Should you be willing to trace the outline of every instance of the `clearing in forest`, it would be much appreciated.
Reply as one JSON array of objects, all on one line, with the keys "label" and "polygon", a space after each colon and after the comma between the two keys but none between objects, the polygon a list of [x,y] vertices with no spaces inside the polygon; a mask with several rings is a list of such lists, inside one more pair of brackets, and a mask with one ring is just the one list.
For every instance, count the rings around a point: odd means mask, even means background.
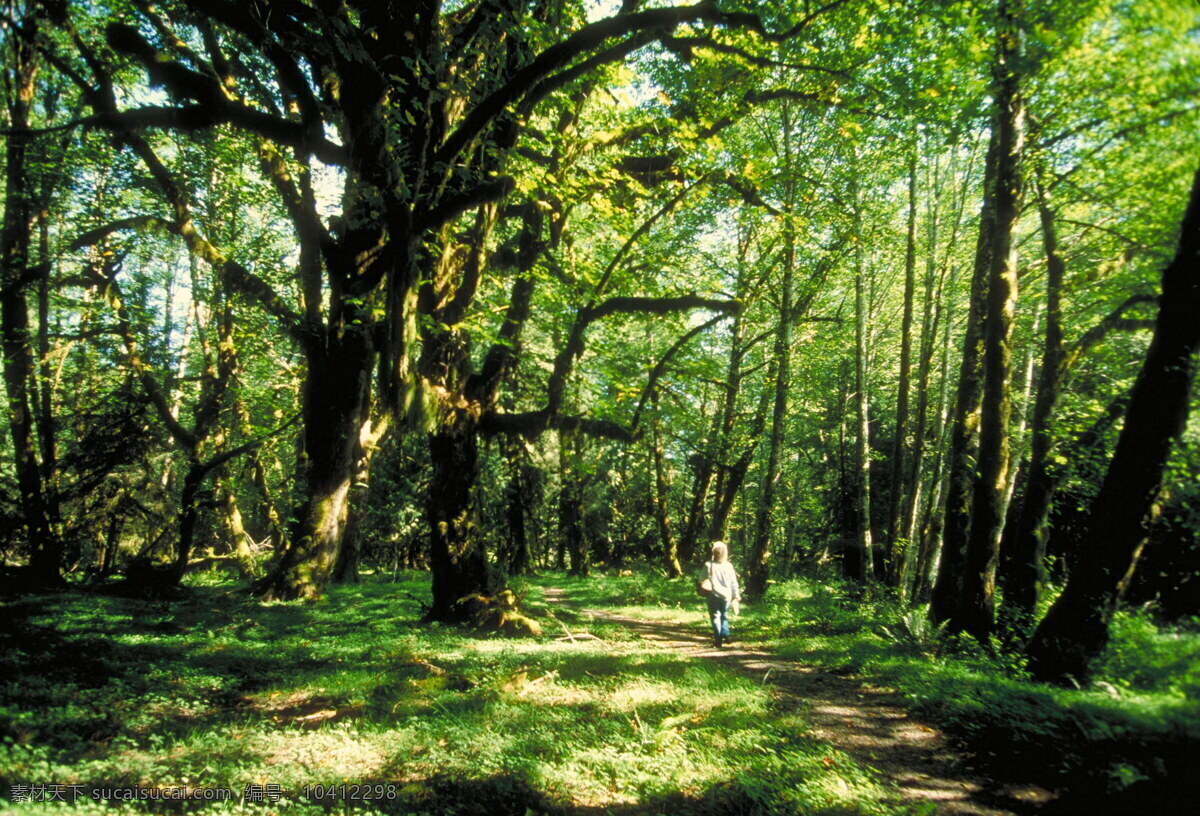
[{"label": "clearing in forest", "polygon": [[[76,786],[71,813],[323,814],[355,797],[357,813],[456,814],[909,814],[1022,812],[1049,798],[1040,788],[989,783],[957,762],[954,742],[904,712],[913,705],[973,712],[987,698],[1011,713],[1018,692],[1002,690],[983,664],[975,676],[927,656],[914,644],[891,643],[880,635],[877,604],[840,596],[821,582],[801,581],[773,586],[771,601],[746,610],[730,649],[708,648],[703,616],[689,583],[644,576],[577,579],[550,575],[516,584],[526,608],[543,622],[544,637],[513,639],[420,622],[429,576],[410,573],[393,582],[373,575],[357,586],[338,587],[321,602],[260,603],[224,585],[193,583],[177,601],[153,602],[78,593],[29,596],[5,603],[2,613],[10,623],[0,638],[0,788],[4,813],[45,812],[46,805],[27,796],[32,786]],[[1082,756],[1090,770],[1105,768],[1089,757],[1068,705],[1030,691],[1047,744],[1015,740],[1031,768],[1054,774],[1060,759]],[[229,791],[223,802],[102,801],[104,790],[200,790]],[[1143,730],[1133,742],[1144,754],[1154,734]],[[1103,750],[1137,768],[1109,742]],[[852,671],[833,657],[871,666]],[[898,664],[925,673],[900,678]],[[1093,696],[1086,698],[1090,718],[1100,709]]]}]

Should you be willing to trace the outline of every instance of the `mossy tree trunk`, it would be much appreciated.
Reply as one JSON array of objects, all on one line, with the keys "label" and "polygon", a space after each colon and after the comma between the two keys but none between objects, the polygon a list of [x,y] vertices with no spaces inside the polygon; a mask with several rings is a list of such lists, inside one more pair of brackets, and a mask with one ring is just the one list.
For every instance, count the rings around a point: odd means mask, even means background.
[{"label": "mossy tree trunk", "polygon": [[1010,423],[1012,411],[1012,333],[1018,286],[1014,233],[1019,216],[1024,142],[1024,102],[1018,62],[1021,58],[1021,0],[1000,0],[994,80],[995,127],[997,134],[997,161],[993,191],[993,216],[989,225],[990,261],[984,339],[983,387],[979,431],[978,474],[973,487],[970,534],[967,541],[958,614],[950,616],[951,628],[967,632],[983,643],[987,643],[994,625],[995,574],[999,561],[1000,532],[1005,520],[1005,494],[1011,463]]},{"label": "mossy tree trunk", "polygon": [[370,387],[375,355],[371,331],[348,320],[339,331],[328,330],[306,340],[307,376],[303,396],[304,496],[297,510],[290,543],[273,572],[258,586],[265,596],[280,599],[313,598],[320,595],[332,578],[342,545],[356,469],[364,454],[361,442],[363,427],[369,421]]},{"label": "mossy tree trunk", "polygon": [[[26,289],[33,282],[30,262],[31,230],[34,213],[35,184],[30,174],[29,153],[32,138],[28,131],[39,65],[35,47],[23,37],[12,35],[4,42],[11,61],[5,89],[8,116],[5,155],[5,202],[3,226],[0,230],[0,345],[3,351],[3,373],[7,404],[6,418],[13,447],[21,521],[29,548],[30,579],[39,586],[61,585],[62,547],[53,527],[35,440],[34,407],[37,403],[37,376]],[[36,29],[38,19],[31,13],[24,22]],[[48,269],[40,271],[40,278],[48,274]]]},{"label": "mossy tree trunk", "polygon": [[428,614],[428,619],[452,622],[464,621],[464,611],[460,609],[459,600],[475,593],[490,594],[492,589],[484,550],[478,532],[475,495],[479,464],[476,431],[472,418],[464,412],[449,417],[428,439],[432,470],[426,509],[431,538],[432,606]]}]

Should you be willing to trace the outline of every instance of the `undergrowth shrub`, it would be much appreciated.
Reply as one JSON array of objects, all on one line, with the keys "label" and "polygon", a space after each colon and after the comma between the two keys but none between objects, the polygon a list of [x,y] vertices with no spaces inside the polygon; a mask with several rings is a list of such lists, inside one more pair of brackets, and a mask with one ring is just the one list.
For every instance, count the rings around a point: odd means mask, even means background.
[{"label": "undergrowth shrub", "polygon": [[1118,610],[1111,625],[1109,645],[1096,667],[1096,676],[1116,686],[1141,691],[1171,693],[1200,700],[1200,634],[1186,626],[1159,627],[1148,610]]}]

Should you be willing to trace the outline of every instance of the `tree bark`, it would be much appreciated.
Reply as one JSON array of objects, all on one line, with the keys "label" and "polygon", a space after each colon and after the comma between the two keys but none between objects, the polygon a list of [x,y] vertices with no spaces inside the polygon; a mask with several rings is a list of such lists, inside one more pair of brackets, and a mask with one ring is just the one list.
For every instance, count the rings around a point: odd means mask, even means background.
[{"label": "tree bark", "polygon": [[885,582],[891,586],[901,586],[904,556],[907,551],[907,533],[902,510],[905,506],[902,494],[909,481],[908,474],[916,459],[916,452],[910,453],[915,446],[909,444],[909,407],[912,361],[912,332],[916,278],[917,179],[916,166],[916,140],[914,140],[908,164],[909,180],[909,202],[905,262],[905,274],[901,331],[901,351],[897,401],[895,437],[892,456],[892,470],[887,549],[883,559]]},{"label": "tree bark", "polygon": [[576,431],[559,432],[560,459],[559,532],[561,552],[565,552],[568,559],[568,574],[585,578],[590,572],[590,558],[583,528],[582,490],[581,479],[574,469],[574,463],[578,458]]},{"label": "tree bark", "polygon": [[1087,552],[1081,554],[1064,590],[1034,634],[1027,650],[1030,670],[1035,678],[1057,682],[1087,679],[1092,661],[1100,654],[1108,641],[1108,628],[1119,593],[1132,574],[1157,508],[1165,467],[1173,446],[1186,426],[1200,338],[1200,267],[1200,172],[1196,173],[1184,219],[1178,252],[1163,274],[1162,295],[1152,342],[1131,393],[1125,422],[1103,483],[1089,511],[1085,540],[1090,544]]},{"label": "tree bark", "polygon": [[862,254],[862,218],[858,187],[856,179],[854,185],[855,251],[855,507],[855,525],[858,580],[865,582],[876,576],[876,567],[871,526],[870,438],[868,380],[868,348],[869,318],[866,294],[865,272]]},{"label": "tree bark", "polygon": [[356,466],[362,460],[361,435],[365,423],[369,420],[370,382],[375,356],[369,330],[347,325],[340,332],[324,331],[306,343],[308,370],[303,396],[304,491],[289,546],[273,571],[257,587],[268,597],[284,600],[319,597],[332,578],[342,544]]},{"label": "tree bark", "polygon": [[790,370],[793,285],[795,266],[795,235],[791,223],[790,203],[785,214],[783,271],[780,287],[780,313],[773,354],[775,374],[771,428],[767,443],[767,460],[755,522],[755,531],[744,588],[746,597],[752,602],[765,596],[770,573],[770,541],[773,529],[775,495],[779,481],[790,379]]},{"label": "tree bark", "polygon": [[1053,441],[1050,421],[1061,393],[1063,376],[1062,365],[1064,354],[1061,298],[1066,265],[1059,253],[1053,213],[1044,189],[1039,183],[1036,188],[1047,267],[1046,325],[1038,387],[1031,427],[1030,457],[1021,508],[1014,528],[1005,534],[1001,548],[1004,558],[1003,580],[1005,608],[1013,626],[1019,631],[1026,631],[1032,627],[1034,613],[1046,582],[1045,561],[1049,519],[1053,496],[1058,480],[1051,470],[1050,455]]},{"label": "tree bark", "polygon": [[427,506],[427,516],[431,533],[432,606],[426,618],[446,622],[462,622],[464,613],[458,602],[465,596],[479,592],[487,594],[494,588],[487,565],[486,556],[476,523],[476,486],[479,468],[476,429],[465,411],[451,416],[428,438],[432,470]]},{"label": "tree bark", "polygon": [[669,577],[676,578],[683,576],[683,572],[675,539],[671,531],[668,500],[669,486],[664,458],[661,422],[657,389],[653,390],[652,401],[653,414],[652,421],[652,437],[651,441],[655,483],[654,500],[656,521],[658,526],[663,563]]},{"label": "tree bark", "polygon": [[984,365],[984,383],[979,435],[978,474],[973,491],[970,534],[967,542],[958,615],[950,616],[950,629],[967,632],[986,645],[994,627],[995,575],[999,560],[999,534],[1005,519],[1004,498],[1011,460],[1010,424],[1012,409],[1012,330],[1018,287],[1014,232],[1019,215],[1024,134],[1024,104],[1017,62],[1021,57],[1021,0],[1000,0],[994,102],[998,141],[988,285]]},{"label": "tree bark", "polygon": [[966,545],[971,525],[973,491],[975,480],[975,463],[978,451],[980,414],[983,391],[984,322],[987,311],[989,277],[993,255],[991,241],[995,217],[994,191],[996,183],[1000,149],[998,130],[993,125],[985,166],[980,223],[952,424],[945,511],[940,562],[931,597],[931,617],[938,622],[949,620],[956,615],[961,597]]},{"label": "tree bark", "polygon": [[[29,572],[35,586],[61,586],[62,547],[54,532],[44,488],[42,469],[36,451],[33,407],[36,399],[36,367],[31,341],[26,288],[28,284],[34,189],[26,158],[31,140],[28,129],[38,67],[34,46],[15,34],[8,39],[13,61],[7,99],[9,129],[5,159],[5,211],[0,237],[0,340],[3,350],[3,371],[7,401],[7,414],[14,455],[21,519],[30,551]],[[25,22],[36,26],[36,18],[30,16]]]}]

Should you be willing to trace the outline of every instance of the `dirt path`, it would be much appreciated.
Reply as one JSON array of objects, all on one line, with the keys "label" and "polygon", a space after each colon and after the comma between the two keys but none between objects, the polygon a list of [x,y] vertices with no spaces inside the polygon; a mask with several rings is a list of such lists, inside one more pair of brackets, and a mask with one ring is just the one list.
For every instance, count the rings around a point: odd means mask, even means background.
[{"label": "dirt path", "polygon": [[873,686],[864,679],[808,666],[733,642],[718,651],[700,623],[694,626],[649,621],[586,608],[582,612],[595,618],[624,625],[642,640],[657,647],[717,662],[774,688],[778,704],[784,709],[804,709],[813,723],[814,735],[841,749],[863,765],[876,769],[906,800],[934,802],[938,815],[1000,816],[1032,813],[1055,797],[1050,792],[1033,785],[1000,784],[972,774],[965,768],[966,758],[952,748],[948,739],[936,728],[909,715],[893,690]]}]

